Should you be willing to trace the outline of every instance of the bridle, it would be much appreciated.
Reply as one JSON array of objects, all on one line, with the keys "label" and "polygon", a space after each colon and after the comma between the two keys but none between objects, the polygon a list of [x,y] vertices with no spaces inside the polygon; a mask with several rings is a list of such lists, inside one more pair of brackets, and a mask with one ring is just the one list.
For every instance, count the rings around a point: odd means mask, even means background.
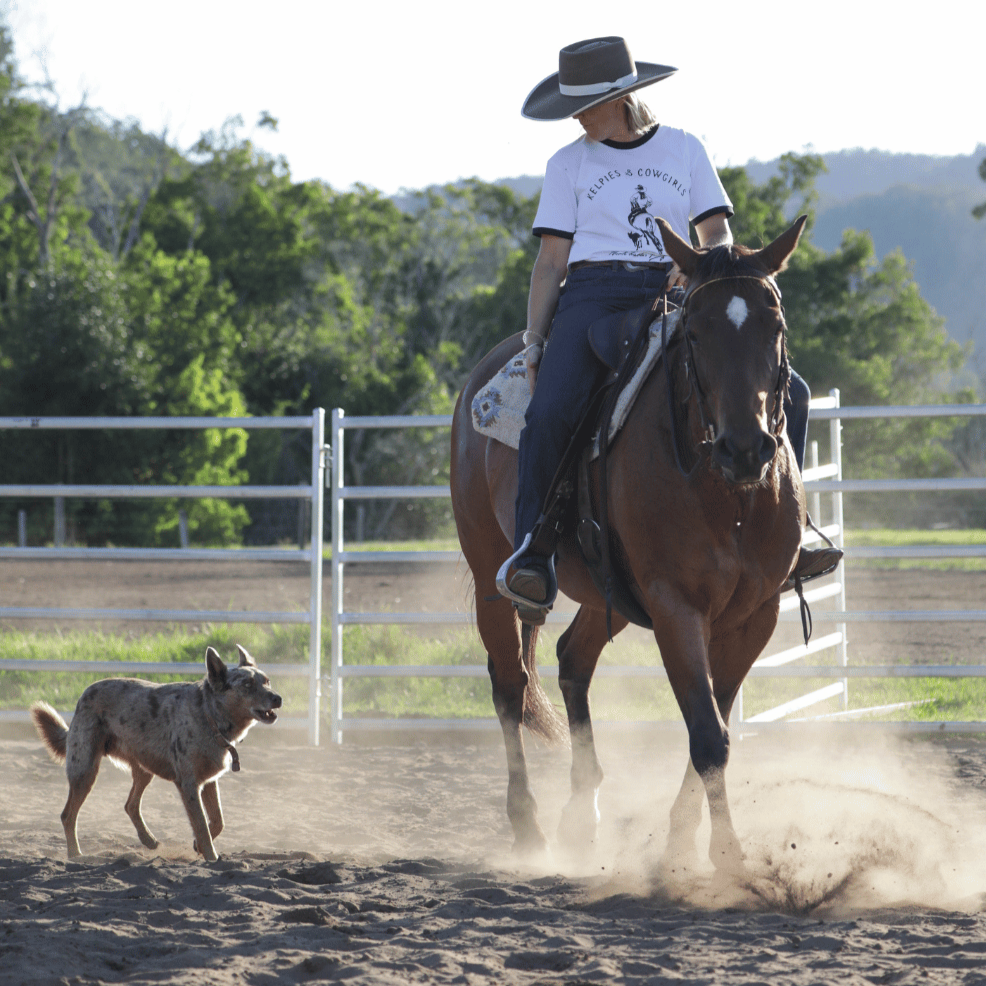
[{"label": "bridle", "polygon": [[[690,315],[689,303],[694,295],[710,285],[730,281],[755,281],[768,289],[776,299],[781,315],[781,356],[778,375],[774,390],[774,405],[771,417],[771,426],[774,436],[779,438],[784,427],[783,402],[787,393],[790,376],[790,368],[786,338],[787,330],[780,290],[772,276],[728,275],[707,280],[687,289],[680,310],[678,326],[682,334],[685,346],[684,371],[690,389],[684,400],[685,404],[694,390],[701,421],[704,438],[698,445],[699,453],[706,446],[711,447],[717,436],[706,410],[706,392],[701,383],[695,363],[693,343],[687,331],[687,323]],[[664,309],[662,316],[662,349],[664,353],[672,444],[678,470],[684,476],[689,476],[691,472],[684,468],[681,460],[678,441],[673,388],[673,375],[668,361],[667,338],[667,302],[665,294]]]}]

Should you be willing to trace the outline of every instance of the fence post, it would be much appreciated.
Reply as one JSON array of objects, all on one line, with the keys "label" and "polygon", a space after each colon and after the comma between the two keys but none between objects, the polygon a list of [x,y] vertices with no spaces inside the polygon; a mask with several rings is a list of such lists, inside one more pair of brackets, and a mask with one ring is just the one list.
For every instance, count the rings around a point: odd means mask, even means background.
[{"label": "fence post", "polygon": [[331,448],[332,466],[330,508],[331,514],[331,562],[332,590],[330,699],[331,715],[331,743],[342,744],[341,720],[343,703],[341,671],[343,662],[343,648],[341,616],[343,612],[343,569],[342,556],[344,545],[344,499],[341,494],[344,483],[344,409],[337,408],[332,411],[331,428]]},{"label": "fence post", "polygon": [[312,417],[311,522],[311,569],[309,667],[309,705],[308,718],[309,740],[312,746],[319,746],[321,683],[321,643],[323,514],[325,475],[325,461],[324,408],[315,408]]},{"label": "fence post", "polygon": [[181,509],[178,513],[178,523],[180,547],[186,550],[189,546],[189,537],[188,518],[187,511]]},{"label": "fence post", "polygon": [[18,511],[18,543],[19,547],[24,548],[27,546],[27,531],[26,510],[22,509]]},{"label": "fence post", "polygon": [[[811,502],[810,513],[816,524],[823,525],[823,520],[821,514],[821,494],[815,493],[811,495]],[[815,470],[819,465],[819,453],[818,442],[814,440],[809,443],[808,453],[808,467]]]},{"label": "fence post", "polygon": [[[841,418],[833,418],[830,422],[831,461],[837,466],[836,480],[843,480],[842,440],[842,425]],[[843,504],[843,493],[839,490],[832,495],[833,522],[838,528],[836,542],[839,547],[845,548]],[[836,624],[836,629],[841,635],[841,641],[838,645],[838,655],[840,664],[844,667],[848,665],[847,623]],[[846,566],[843,560],[840,575],[841,590],[836,598],[840,610],[845,613],[847,604],[846,589]],[[844,678],[843,683],[842,705],[844,711],[848,710],[848,678]],[[840,407],[840,392],[837,387],[829,391],[836,408]]]}]

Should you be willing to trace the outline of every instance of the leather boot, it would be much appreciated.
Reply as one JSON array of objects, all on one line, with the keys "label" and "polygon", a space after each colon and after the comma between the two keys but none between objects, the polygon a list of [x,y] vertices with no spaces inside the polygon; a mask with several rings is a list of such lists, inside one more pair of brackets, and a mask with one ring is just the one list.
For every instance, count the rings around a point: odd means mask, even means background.
[{"label": "leather boot", "polygon": [[801,548],[795,568],[783,586],[782,591],[795,588],[796,577],[800,579],[802,583],[830,574],[836,568],[843,557],[843,550],[833,546],[825,546],[818,548]]},{"label": "leather boot", "polygon": [[508,584],[511,592],[523,597],[531,602],[534,607],[542,605],[547,599],[549,584],[549,578],[546,566],[539,565],[535,559],[527,558],[517,569],[512,576]]}]

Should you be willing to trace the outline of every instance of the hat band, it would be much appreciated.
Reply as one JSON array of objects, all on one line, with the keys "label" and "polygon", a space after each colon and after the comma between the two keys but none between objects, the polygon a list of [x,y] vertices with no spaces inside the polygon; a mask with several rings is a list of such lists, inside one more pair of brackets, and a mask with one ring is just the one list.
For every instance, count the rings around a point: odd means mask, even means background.
[{"label": "hat band", "polygon": [[583,85],[569,85],[559,82],[559,90],[562,95],[569,96],[581,96],[601,94],[611,90],[621,88],[631,84],[637,80],[637,72],[635,70],[621,78],[611,82],[602,82]]}]

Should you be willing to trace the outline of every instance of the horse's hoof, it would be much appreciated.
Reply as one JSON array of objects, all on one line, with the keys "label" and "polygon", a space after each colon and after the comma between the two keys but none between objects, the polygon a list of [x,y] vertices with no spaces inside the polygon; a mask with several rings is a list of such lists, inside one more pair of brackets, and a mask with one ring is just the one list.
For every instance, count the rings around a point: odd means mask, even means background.
[{"label": "horse's hoof", "polygon": [[559,843],[569,853],[582,853],[594,846],[597,836],[600,813],[598,807],[598,790],[593,790],[582,794],[574,795],[563,809],[558,830]]},{"label": "horse's hoof", "polygon": [[512,851],[514,855],[523,859],[528,860],[548,854],[548,842],[543,836],[541,840],[528,838],[520,839],[515,839]]},{"label": "horse's hoof", "polygon": [[698,874],[700,867],[700,860],[697,852],[694,847],[669,847],[668,847],[658,864],[658,876],[662,881],[670,883],[679,883],[683,881],[692,879]]},{"label": "horse's hoof", "polygon": [[742,877],[746,876],[745,856],[737,840],[724,846],[710,847],[710,860],[715,868],[717,874],[722,873],[734,877]]},{"label": "horse's hoof", "polygon": [[548,848],[547,839],[538,824],[534,821],[533,826],[527,826],[521,831],[515,830],[515,839],[513,847],[514,854],[524,857],[536,856],[547,852]]}]

